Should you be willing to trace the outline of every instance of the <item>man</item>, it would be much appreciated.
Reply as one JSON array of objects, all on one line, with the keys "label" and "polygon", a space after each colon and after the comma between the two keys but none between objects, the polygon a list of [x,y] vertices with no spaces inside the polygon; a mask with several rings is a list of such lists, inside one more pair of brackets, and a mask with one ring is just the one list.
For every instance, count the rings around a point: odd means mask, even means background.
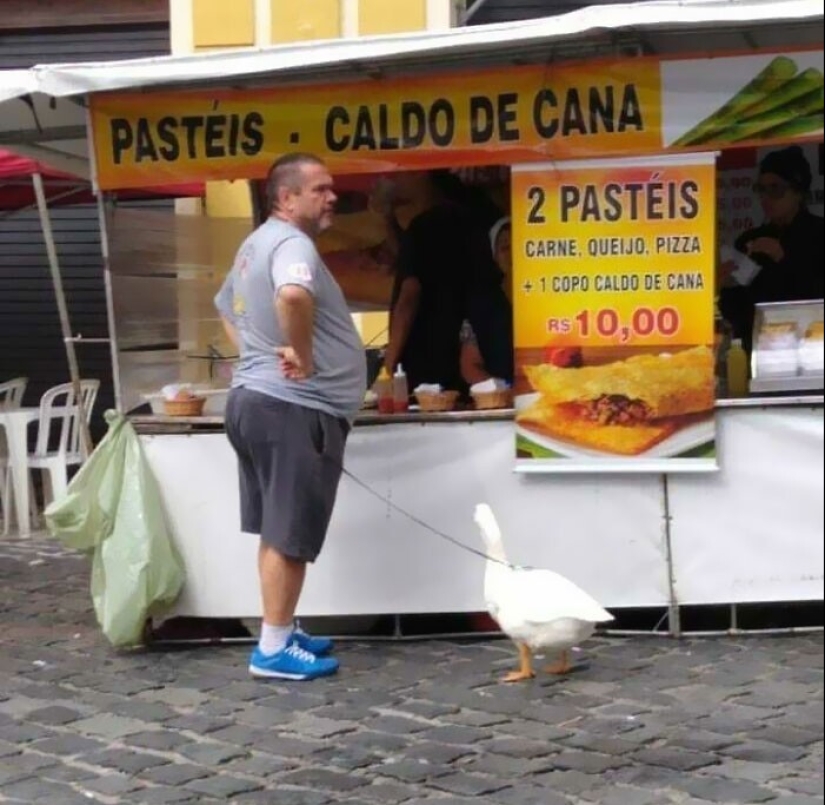
[{"label": "man", "polygon": [[459,180],[447,171],[401,173],[396,178],[397,202],[414,199],[421,211],[412,220],[405,232],[400,233],[395,285],[391,302],[390,335],[384,362],[390,371],[399,363],[403,364],[412,390],[419,384],[439,384],[446,389],[460,390],[463,385],[460,369],[460,334],[463,323],[470,313],[471,300],[500,273],[493,262],[487,237],[489,210],[480,205]]},{"label": "man", "polygon": [[250,672],[254,677],[308,680],[336,673],[340,664],[329,654],[333,646],[328,639],[309,636],[293,624],[308,564],[317,558],[325,539],[341,474],[345,443],[351,423],[363,402],[366,386],[365,352],[340,288],[325,266],[314,244],[318,236],[331,225],[336,198],[331,177],[322,160],[308,154],[289,154],[274,162],[267,181],[272,214],[241,245],[233,266],[215,302],[229,336],[240,352],[227,403],[225,422],[227,435],[239,459],[241,531],[260,535],[259,571],[264,618],[259,643],[251,655]]}]

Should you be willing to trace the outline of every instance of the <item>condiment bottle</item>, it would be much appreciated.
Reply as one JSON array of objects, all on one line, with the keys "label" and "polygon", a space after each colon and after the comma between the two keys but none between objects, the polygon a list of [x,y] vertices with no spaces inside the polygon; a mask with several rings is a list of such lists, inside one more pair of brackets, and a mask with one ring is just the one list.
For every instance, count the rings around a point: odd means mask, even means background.
[{"label": "condiment bottle", "polygon": [[407,377],[404,372],[403,367],[399,364],[393,377],[392,383],[393,405],[394,412],[398,413],[407,412],[409,405],[409,391]]},{"label": "condiment bottle", "polygon": [[733,339],[727,354],[727,393],[732,398],[742,398],[748,395],[748,361],[746,352],[743,348],[741,339]]},{"label": "condiment bottle", "polygon": [[389,414],[393,413],[393,379],[386,367],[382,366],[377,377],[374,388],[377,396],[377,406],[379,414]]}]

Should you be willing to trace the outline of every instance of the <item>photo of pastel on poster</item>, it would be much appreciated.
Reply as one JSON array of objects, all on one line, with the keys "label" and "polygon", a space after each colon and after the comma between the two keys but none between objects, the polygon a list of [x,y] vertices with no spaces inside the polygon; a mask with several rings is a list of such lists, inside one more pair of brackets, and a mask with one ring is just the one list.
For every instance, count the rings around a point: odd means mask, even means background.
[{"label": "photo of pastel on poster", "polygon": [[512,173],[515,351],[515,447],[517,472],[704,472],[717,470],[715,404],[714,301],[715,224],[717,219],[715,154],[683,154],[643,158],[576,161],[515,166]]}]

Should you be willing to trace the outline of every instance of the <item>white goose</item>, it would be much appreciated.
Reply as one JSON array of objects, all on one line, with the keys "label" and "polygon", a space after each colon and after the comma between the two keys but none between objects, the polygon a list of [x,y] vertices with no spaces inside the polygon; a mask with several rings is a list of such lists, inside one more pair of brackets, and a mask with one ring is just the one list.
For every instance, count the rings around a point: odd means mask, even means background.
[{"label": "white goose", "polygon": [[486,504],[479,504],[475,511],[475,521],[480,528],[488,559],[486,566],[484,594],[489,613],[516,644],[520,653],[520,669],[507,674],[503,682],[517,682],[533,678],[533,653],[541,649],[562,653],[560,661],[546,669],[548,673],[563,674],[572,669],[568,650],[593,634],[596,623],[610,621],[614,618],[589,595],[563,576],[545,569],[525,569],[514,567],[507,561],[500,530],[491,508]]}]

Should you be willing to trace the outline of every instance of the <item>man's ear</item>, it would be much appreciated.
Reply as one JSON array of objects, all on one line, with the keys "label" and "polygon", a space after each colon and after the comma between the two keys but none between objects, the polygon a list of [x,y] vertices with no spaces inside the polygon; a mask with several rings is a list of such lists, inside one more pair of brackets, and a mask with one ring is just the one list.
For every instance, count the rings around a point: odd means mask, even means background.
[{"label": "man's ear", "polygon": [[282,210],[288,210],[289,208],[292,194],[288,187],[283,186],[278,189],[277,203],[277,207]]}]

